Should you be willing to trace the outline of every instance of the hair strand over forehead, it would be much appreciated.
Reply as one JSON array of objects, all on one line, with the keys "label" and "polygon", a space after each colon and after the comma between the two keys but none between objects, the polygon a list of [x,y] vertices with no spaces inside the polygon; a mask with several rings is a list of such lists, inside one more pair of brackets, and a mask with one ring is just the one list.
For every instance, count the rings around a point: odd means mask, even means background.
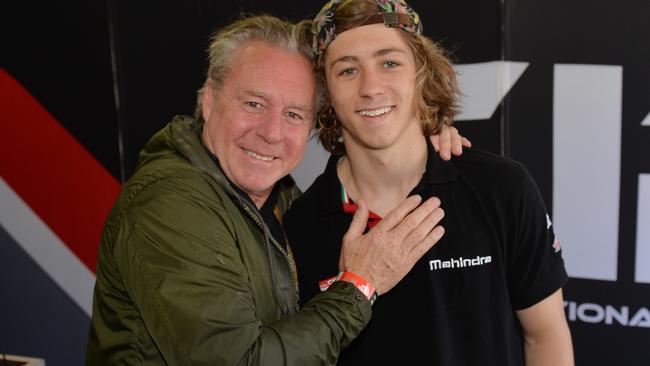
[{"label": "hair strand over forehead", "polygon": [[[303,55],[311,63],[313,56],[309,43],[311,39],[310,22],[304,21],[297,23],[293,23],[268,15],[243,15],[242,18],[219,30],[211,37],[210,44],[207,50],[209,64],[205,83],[198,92],[195,114],[195,118],[202,122],[202,99],[205,88],[210,84],[215,94],[219,91],[226,76],[230,70],[233,57],[244,44],[256,40],[264,42],[272,46]],[[316,108],[320,102],[320,96],[324,94],[319,84],[319,98],[316,102]]]}]

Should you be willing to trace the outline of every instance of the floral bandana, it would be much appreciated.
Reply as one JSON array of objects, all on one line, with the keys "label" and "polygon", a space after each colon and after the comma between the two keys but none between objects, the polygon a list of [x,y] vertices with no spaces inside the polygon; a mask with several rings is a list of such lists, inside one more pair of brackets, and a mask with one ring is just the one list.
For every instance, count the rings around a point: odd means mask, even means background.
[{"label": "floral bandana", "polygon": [[[407,32],[412,33],[422,34],[422,25],[418,14],[408,5],[402,0],[376,0],[379,11],[377,15],[381,15],[386,26],[400,28]],[[336,25],[333,18],[337,7],[341,2],[341,0],[331,0],[324,6],[315,18],[312,24],[312,29],[314,36],[312,46],[315,55],[319,56],[336,37]],[[376,20],[365,24],[379,23]],[[409,19],[404,21],[404,15]]]}]

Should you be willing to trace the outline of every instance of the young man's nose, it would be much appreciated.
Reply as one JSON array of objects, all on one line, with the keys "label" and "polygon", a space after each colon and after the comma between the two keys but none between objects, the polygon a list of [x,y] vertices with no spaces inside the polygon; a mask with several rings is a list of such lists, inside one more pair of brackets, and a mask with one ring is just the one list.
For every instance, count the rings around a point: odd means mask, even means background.
[{"label": "young man's nose", "polygon": [[364,70],[360,76],[359,95],[362,97],[374,97],[372,96],[383,94],[384,90],[384,84],[380,74],[376,71],[372,70]]}]

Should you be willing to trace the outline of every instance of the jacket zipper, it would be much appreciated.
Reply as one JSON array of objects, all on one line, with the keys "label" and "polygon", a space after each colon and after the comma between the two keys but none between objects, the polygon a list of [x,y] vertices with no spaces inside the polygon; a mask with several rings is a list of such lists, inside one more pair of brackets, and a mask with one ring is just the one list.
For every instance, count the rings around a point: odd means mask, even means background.
[{"label": "jacket zipper", "polygon": [[242,203],[244,210],[263,231],[266,237],[268,237],[273,245],[281,252],[284,258],[290,273],[291,283],[293,287],[294,292],[294,296],[292,300],[294,309],[294,311],[298,311],[297,298],[298,300],[298,295],[297,276],[295,266],[288,253],[273,237],[268,231],[266,227],[260,220],[257,214],[252,211],[248,205]]}]

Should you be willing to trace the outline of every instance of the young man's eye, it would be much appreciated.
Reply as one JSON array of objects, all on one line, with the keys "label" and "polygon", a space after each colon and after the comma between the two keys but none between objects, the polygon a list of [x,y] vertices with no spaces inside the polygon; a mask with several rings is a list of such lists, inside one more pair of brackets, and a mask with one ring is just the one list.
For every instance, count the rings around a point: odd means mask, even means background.
[{"label": "young man's eye", "polygon": [[400,65],[401,64],[395,61],[387,61],[384,63],[384,67],[389,68],[394,68]]},{"label": "young man's eye", "polygon": [[356,73],[356,70],[353,68],[347,68],[343,70],[338,74],[341,76],[348,76],[352,75]]}]

